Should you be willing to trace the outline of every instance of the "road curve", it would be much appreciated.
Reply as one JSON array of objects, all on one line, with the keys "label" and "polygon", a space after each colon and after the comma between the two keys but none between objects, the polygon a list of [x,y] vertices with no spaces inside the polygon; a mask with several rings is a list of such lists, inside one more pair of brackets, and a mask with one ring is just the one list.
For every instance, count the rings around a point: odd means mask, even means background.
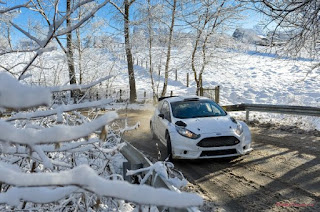
[{"label": "road curve", "polygon": [[[203,206],[202,211],[224,210],[229,211],[320,211],[320,137],[309,135],[287,133],[279,130],[272,130],[265,128],[251,128],[253,137],[253,145],[254,151],[248,155],[230,160],[220,159],[210,160],[174,161],[175,167],[182,172],[185,176],[204,196],[207,203],[211,203],[217,208]],[[154,161],[165,159],[166,148],[157,140],[152,140],[149,127],[149,121],[153,111],[130,111],[126,115],[130,124],[135,124],[138,120],[141,124],[139,129],[126,133],[125,138],[146,155]]]}]

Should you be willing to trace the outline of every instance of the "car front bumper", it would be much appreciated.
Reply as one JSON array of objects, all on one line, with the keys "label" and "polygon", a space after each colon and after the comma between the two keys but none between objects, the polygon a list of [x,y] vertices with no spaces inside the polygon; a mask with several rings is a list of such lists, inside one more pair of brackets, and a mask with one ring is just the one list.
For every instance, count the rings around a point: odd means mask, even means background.
[{"label": "car front bumper", "polygon": [[[229,132],[218,136],[213,136],[212,134],[204,135],[198,139],[191,139],[181,136],[178,132],[173,132],[169,135],[171,136],[172,152],[174,159],[201,159],[218,158],[239,156],[244,155],[252,151],[251,144],[251,137],[249,133],[244,133],[239,136],[235,134]],[[232,136],[238,139],[239,143],[234,145],[213,147],[203,147],[196,145],[203,139],[213,137],[223,137],[226,136]]]}]

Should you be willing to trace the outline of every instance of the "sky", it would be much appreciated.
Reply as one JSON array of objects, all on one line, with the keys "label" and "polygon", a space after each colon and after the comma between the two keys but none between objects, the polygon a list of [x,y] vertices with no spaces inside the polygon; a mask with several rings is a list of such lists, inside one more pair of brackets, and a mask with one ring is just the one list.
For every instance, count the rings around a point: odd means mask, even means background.
[{"label": "sky", "polygon": [[[251,10],[248,10],[242,13],[243,17],[243,19],[242,20],[238,20],[226,33],[232,35],[232,34],[236,28],[242,28],[251,29],[260,24],[261,25],[263,18],[264,20],[263,16],[255,11]],[[28,25],[31,24],[40,26],[41,24],[46,25],[46,23],[42,17],[37,13],[29,10],[27,9],[20,9],[18,14],[14,20],[14,22],[25,29],[27,29]],[[111,20],[112,20],[109,9],[107,9],[111,7],[107,7],[100,10],[95,17],[104,18]],[[25,36],[22,33],[15,31],[12,36],[13,40],[18,40]],[[65,0],[61,0],[60,5],[61,11],[63,11],[65,7]],[[7,5],[21,4],[22,1],[14,0],[15,1],[10,1],[11,3]],[[109,27],[109,28],[105,30],[110,30],[108,31],[113,32],[116,30]],[[35,23],[35,21],[39,22],[40,23]]]}]

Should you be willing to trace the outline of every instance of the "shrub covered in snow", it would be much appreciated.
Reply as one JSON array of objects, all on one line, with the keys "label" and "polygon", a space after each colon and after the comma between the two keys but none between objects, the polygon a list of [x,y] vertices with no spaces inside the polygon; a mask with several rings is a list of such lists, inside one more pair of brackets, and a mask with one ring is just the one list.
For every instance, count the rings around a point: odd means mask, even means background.
[{"label": "shrub covered in snow", "polygon": [[[108,103],[111,100],[103,100],[95,102],[72,105],[57,106],[53,108],[49,107],[51,100],[51,92],[57,88],[32,87],[21,83],[5,73],[0,73],[0,108],[10,108],[14,110],[10,115],[3,115],[0,120],[0,210],[17,210],[15,209],[62,211],[133,211],[137,205],[160,205],[179,208],[201,204],[202,200],[198,195],[183,193],[178,193],[162,189],[156,189],[146,185],[133,185],[122,180],[121,171],[121,164],[125,160],[119,151],[125,144],[121,142],[120,134],[121,130],[113,131],[109,124],[118,117],[117,112],[110,112],[92,120],[76,111],[80,108],[94,106]],[[23,112],[20,109],[37,108],[36,110]],[[43,105],[48,107],[39,107]]]}]

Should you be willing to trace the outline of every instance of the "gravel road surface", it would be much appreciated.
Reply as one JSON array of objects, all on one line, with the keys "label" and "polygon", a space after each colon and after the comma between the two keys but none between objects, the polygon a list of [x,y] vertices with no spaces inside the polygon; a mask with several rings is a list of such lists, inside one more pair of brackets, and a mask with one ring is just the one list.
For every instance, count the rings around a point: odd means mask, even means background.
[{"label": "gravel road surface", "polygon": [[[318,134],[297,134],[275,129],[251,127],[253,138],[253,145],[254,151],[248,155],[230,160],[221,159],[209,160],[190,160],[174,161],[175,168],[181,171],[191,184],[187,189],[198,192],[204,197],[206,204],[200,209],[203,211],[320,211],[320,138]],[[127,115],[129,124],[135,124],[138,120],[141,124],[140,128],[134,131],[126,132],[125,138],[146,155],[153,161],[161,160],[165,159],[166,148],[157,140],[152,140],[149,127],[149,121],[153,111],[130,111]]]}]

